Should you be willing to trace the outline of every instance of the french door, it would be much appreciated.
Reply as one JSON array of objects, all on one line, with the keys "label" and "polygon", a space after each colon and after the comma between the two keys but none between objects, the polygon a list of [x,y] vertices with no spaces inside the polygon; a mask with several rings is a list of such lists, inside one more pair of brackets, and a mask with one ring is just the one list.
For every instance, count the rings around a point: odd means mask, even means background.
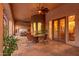
[{"label": "french door", "polygon": [[56,40],[60,41],[65,42],[65,16],[64,18],[56,19],[58,20],[53,20],[53,36],[54,40]]},{"label": "french door", "polygon": [[61,18],[60,20],[59,18],[59,40],[65,42],[65,33],[66,35],[65,30],[65,18]]},{"label": "french door", "polygon": [[53,28],[54,26],[53,30],[54,28],[53,32],[53,35],[55,36],[53,36],[55,40],[58,40],[58,20],[54,20],[53,24],[54,24]]}]

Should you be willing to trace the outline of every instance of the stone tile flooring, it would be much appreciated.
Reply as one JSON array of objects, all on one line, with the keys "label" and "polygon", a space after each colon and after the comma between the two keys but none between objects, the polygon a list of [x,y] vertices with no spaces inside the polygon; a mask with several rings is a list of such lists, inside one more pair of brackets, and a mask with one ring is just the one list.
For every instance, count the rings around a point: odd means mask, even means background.
[{"label": "stone tile flooring", "polygon": [[41,43],[32,43],[27,40],[27,37],[25,37],[21,38],[23,37],[19,38],[18,45],[18,49],[14,51],[15,52],[11,55],[14,56],[79,56],[79,48],[78,47],[74,47],[60,42],[54,41],[49,41],[49,42],[45,44]]}]

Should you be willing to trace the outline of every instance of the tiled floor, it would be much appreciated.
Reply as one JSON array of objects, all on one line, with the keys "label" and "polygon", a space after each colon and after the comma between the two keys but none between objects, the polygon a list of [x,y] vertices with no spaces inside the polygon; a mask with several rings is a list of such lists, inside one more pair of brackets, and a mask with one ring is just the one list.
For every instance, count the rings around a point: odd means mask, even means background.
[{"label": "tiled floor", "polygon": [[20,37],[18,43],[18,50],[15,50],[13,54],[11,55],[16,56],[64,56],[62,55],[67,56],[73,56],[71,55],[79,56],[79,48],[75,47],[73,47],[69,45],[59,42],[55,41],[51,41],[45,44],[41,43],[36,43],[36,44],[29,42],[28,41],[26,37]]}]

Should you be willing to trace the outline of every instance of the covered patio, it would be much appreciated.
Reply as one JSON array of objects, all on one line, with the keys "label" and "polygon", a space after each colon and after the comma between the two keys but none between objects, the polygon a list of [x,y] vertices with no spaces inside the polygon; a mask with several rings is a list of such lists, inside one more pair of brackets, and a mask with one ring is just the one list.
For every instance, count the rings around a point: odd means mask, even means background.
[{"label": "covered patio", "polygon": [[9,3],[11,4],[7,3],[3,3],[5,4],[0,4],[0,55],[9,56],[7,55],[12,56],[73,56],[71,55],[75,56],[79,56],[79,25],[78,27],[79,23],[79,4],[75,4],[71,3],[71,4],[66,3],[68,4],[62,3],[64,4],[60,3],[61,4],[57,3]]}]

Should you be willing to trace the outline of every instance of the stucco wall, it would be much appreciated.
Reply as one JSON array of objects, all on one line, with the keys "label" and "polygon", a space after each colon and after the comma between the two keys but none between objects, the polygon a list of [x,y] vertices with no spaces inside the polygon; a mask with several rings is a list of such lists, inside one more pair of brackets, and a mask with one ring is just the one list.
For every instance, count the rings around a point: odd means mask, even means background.
[{"label": "stucco wall", "polygon": [[0,6],[0,55],[3,55],[3,7],[1,3]]},{"label": "stucco wall", "polygon": [[[52,32],[52,30],[47,28],[49,28],[49,23],[47,22],[54,20],[52,19],[56,19],[66,16],[66,43],[70,44],[71,45],[78,46],[79,48],[79,27],[77,25],[79,25],[79,19],[78,21],[79,17],[79,13],[78,15],[79,11],[79,4],[63,4],[63,5],[51,11],[49,11],[49,12],[46,16],[46,20],[47,26],[46,24],[47,27],[45,28],[49,30],[48,34],[49,34],[49,38],[52,39],[52,34],[49,33]],[[69,16],[73,16],[71,15],[76,15],[76,20],[75,18],[76,23],[76,29],[75,32],[76,32],[75,36],[76,34],[75,41],[68,41],[68,39],[67,35],[68,37],[67,32],[68,32],[67,29],[67,17]]]}]

